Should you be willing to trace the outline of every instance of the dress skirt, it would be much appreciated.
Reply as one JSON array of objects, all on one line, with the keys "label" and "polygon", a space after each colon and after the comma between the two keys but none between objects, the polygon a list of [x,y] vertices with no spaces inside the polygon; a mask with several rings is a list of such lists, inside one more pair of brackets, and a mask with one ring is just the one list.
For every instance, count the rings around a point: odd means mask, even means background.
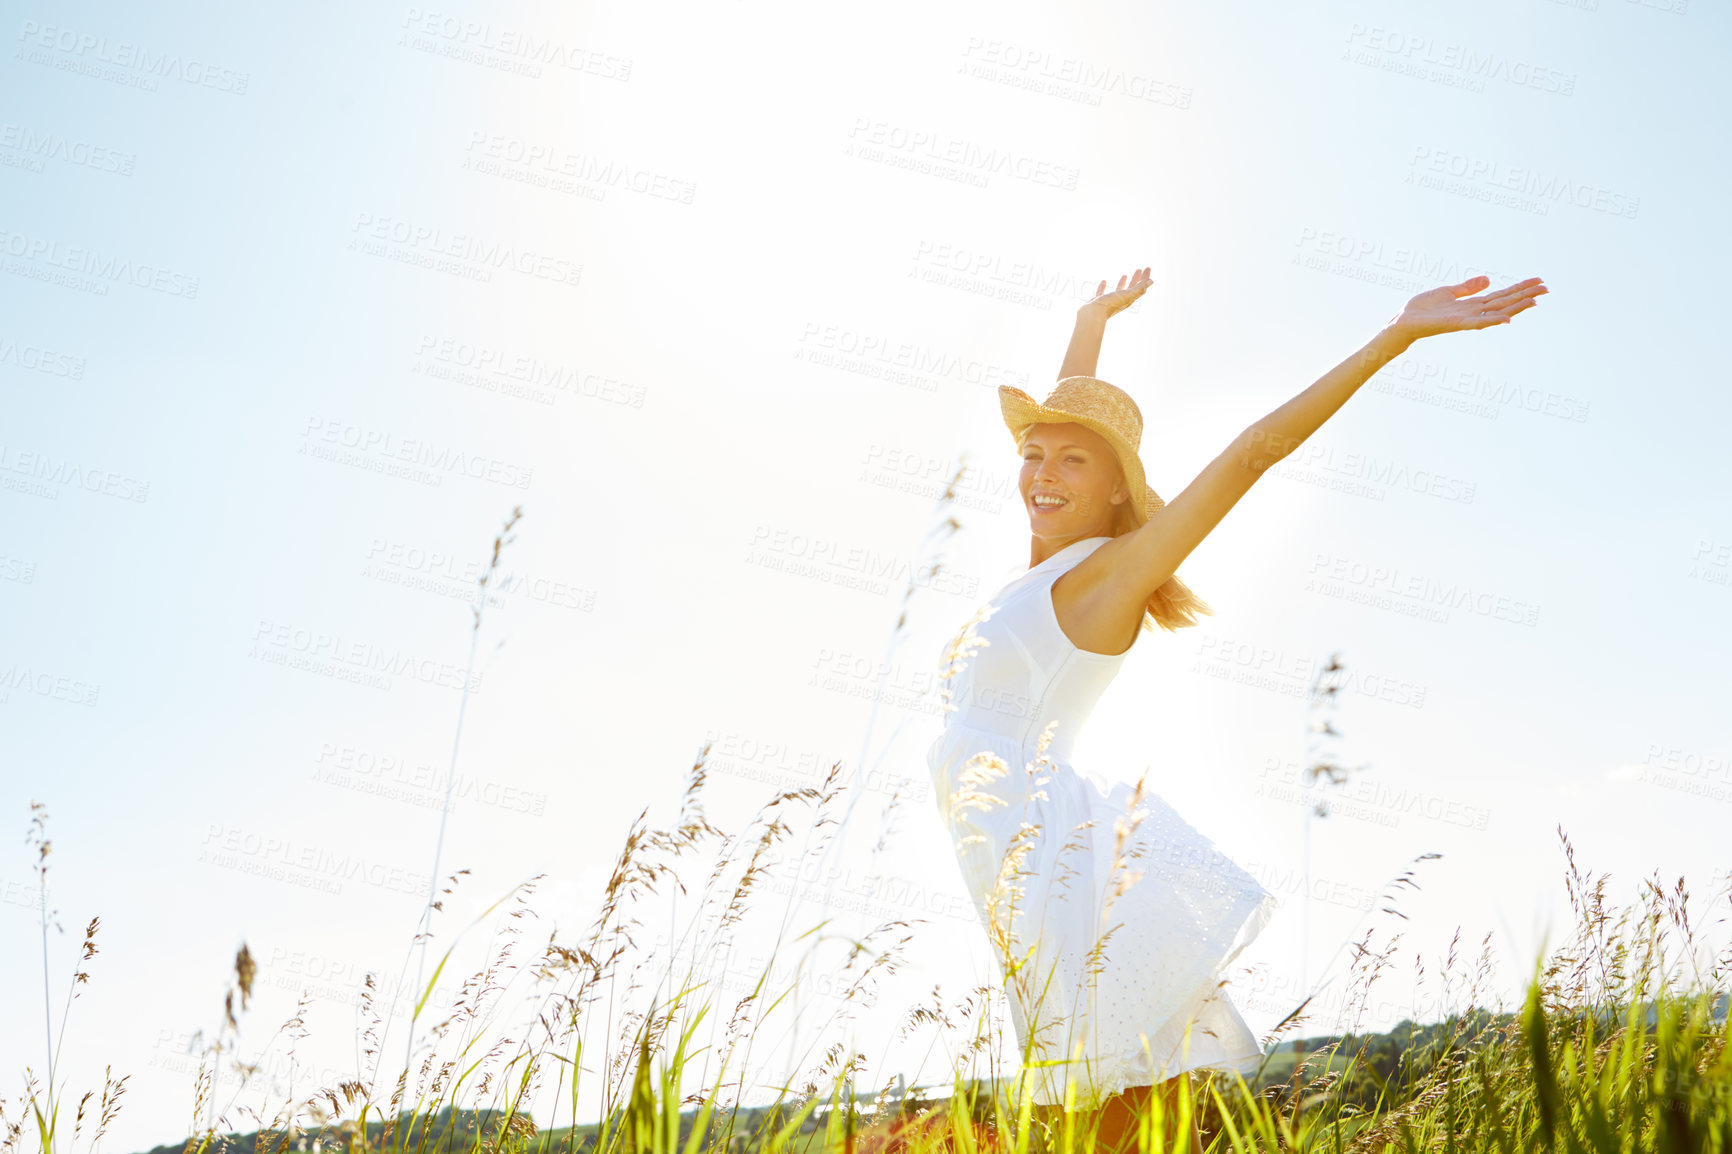
[{"label": "dress skirt", "polygon": [[1225,969],[1266,926],[1278,902],[1256,879],[1224,855],[1158,795],[1127,782],[1111,783],[1076,771],[1068,762],[1046,760],[1013,737],[953,724],[928,749],[935,795],[1006,990],[1034,1103],[1045,1106],[1063,1104],[1067,1077],[1074,1080],[1078,1106],[1133,1086],[1152,1085],[1198,1067],[1252,1071],[1264,1056],[1258,1041],[1222,988]]}]

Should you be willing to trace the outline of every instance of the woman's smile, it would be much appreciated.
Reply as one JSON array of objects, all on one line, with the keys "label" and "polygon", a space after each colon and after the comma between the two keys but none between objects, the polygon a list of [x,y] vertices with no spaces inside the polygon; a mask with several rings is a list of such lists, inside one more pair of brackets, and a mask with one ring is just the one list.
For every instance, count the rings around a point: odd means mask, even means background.
[{"label": "woman's smile", "polygon": [[1046,513],[1055,512],[1068,506],[1069,500],[1055,494],[1042,492],[1031,495],[1030,503],[1036,513]]}]

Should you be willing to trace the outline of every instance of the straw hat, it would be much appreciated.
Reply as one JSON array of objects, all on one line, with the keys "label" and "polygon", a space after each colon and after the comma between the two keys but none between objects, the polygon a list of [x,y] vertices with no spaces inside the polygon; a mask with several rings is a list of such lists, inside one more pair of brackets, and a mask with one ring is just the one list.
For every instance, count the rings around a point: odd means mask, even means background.
[{"label": "straw hat", "polygon": [[1143,424],[1140,409],[1126,392],[1096,377],[1079,375],[1061,379],[1044,402],[1036,402],[1030,395],[1010,386],[999,386],[998,393],[1004,419],[1021,450],[1030,427],[1039,423],[1078,423],[1101,435],[1111,444],[1117,456],[1131,494],[1130,509],[1138,527],[1147,522],[1166,503],[1148,484],[1139,452]]}]

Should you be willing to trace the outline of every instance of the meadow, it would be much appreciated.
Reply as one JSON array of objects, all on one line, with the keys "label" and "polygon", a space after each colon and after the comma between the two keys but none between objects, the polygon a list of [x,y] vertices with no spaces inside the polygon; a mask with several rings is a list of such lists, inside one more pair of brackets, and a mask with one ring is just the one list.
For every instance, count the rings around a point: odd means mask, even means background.
[{"label": "meadow", "polygon": [[[443,905],[468,871],[432,872],[442,882],[406,955],[416,959],[404,1040],[387,1040],[396,1011],[371,973],[362,992],[353,1076],[286,1092],[274,1072],[292,1066],[305,1015],[291,1016],[261,1045],[241,1045],[259,968],[247,945],[237,951],[217,1028],[202,1038],[188,1097],[188,1130],[149,1154],[290,1154],[339,1150],[370,1154],[928,1154],[1109,1154],[1100,1136],[1101,1106],[1073,1089],[1066,1111],[1042,1117],[1019,1063],[1002,1064],[1007,988],[1018,977],[1017,943],[995,934],[1004,981],[896,1007],[878,998],[878,981],[897,969],[922,920],[893,918],[843,942],[840,957],[815,962],[827,925],[791,926],[794,887],[771,884],[820,854],[854,800],[837,764],[819,786],[777,791],[737,833],[716,828],[704,814],[707,746],[691,767],[674,822],[657,829],[643,812],[625,834],[586,932],[532,946],[521,929],[536,892],[533,878],[493,901],[466,928],[446,930]],[[1312,1008],[1301,1002],[1264,1039],[1264,1067],[1253,1074],[1193,1070],[1169,1102],[1154,1096],[1126,1145],[1142,1152],[1190,1149],[1193,1131],[1206,1151],[1732,1151],[1732,1058],[1727,1057],[1727,954],[1702,967],[1701,916],[1684,882],[1644,881],[1638,900],[1620,908],[1608,898],[1609,877],[1578,869],[1567,833],[1559,829],[1574,920],[1569,938],[1539,959],[1518,1008],[1489,1004],[1490,938],[1471,965],[1452,947],[1439,979],[1452,1003],[1441,1019],[1380,1032],[1308,1035]],[[49,1005],[44,973],[44,1065],[21,1070],[22,1090],[0,1100],[0,1153],[95,1154],[125,1103],[127,1074],[110,1071],[101,1087],[73,1088],[62,1074],[68,1047],[100,1046],[104,1024],[74,1020],[77,987],[98,977],[100,917],[90,919],[64,1001]],[[788,1085],[764,1087],[743,1072],[800,999],[807,967],[821,965],[832,985],[832,1010]],[[849,1027],[862,1014],[894,1017],[898,1038],[927,1036],[948,1057],[941,1077],[913,1087],[896,1073],[862,1087],[865,1070],[885,1068],[853,1048]],[[677,950],[643,944],[644,907],[670,886],[699,897]],[[1399,928],[1386,942],[1354,941],[1348,1007],[1389,981]],[[46,911],[50,845],[47,808],[34,806],[28,838]],[[482,630],[487,590],[521,514],[515,511],[497,538],[474,608],[471,652]],[[486,933],[486,963],[458,981],[447,971],[461,942]],[[768,936],[748,918],[788,894]],[[756,952],[745,982],[734,959],[748,928]],[[1015,905],[1015,851],[1000,876],[1006,904]],[[977,783],[1013,769],[989,759],[974,767]],[[601,1107],[580,1110],[580,1089]]]}]

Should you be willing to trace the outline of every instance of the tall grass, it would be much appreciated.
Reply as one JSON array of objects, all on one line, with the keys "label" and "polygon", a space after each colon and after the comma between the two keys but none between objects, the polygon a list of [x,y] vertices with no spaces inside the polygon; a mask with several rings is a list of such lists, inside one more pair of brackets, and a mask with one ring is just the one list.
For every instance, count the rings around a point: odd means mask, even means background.
[{"label": "tall grass", "polygon": [[[1280,1078],[1196,1070],[1150,1096],[1105,1103],[1071,1079],[1062,1110],[1034,1107],[1027,1039],[1014,1066],[1000,1062],[1011,998],[1040,1009],[1040,989],[1012,925],[1026,838],[1007,853],[987,926],[1002,978],[950,996],[940,989],[895,1013],[895,1042],[924,1035],[943,1058],[936,1077],[910,1089],[893,1072],[867,1094],[854,1084],[873,1064],[854,1047],[856,1015],[877,1006],[877,982],[898,969],[922,922],[895,918],[855,937],[828,920],[795,928],[784,910],[760,970],[740,970],[732,956],[767,883],[810,856],[815,834],[836,827],[836,807],[854,802],[837,764],[817,786],[776,792],[736,834],[717,829],[703,813],[709,746],[696,756],[670,825],[651,825],[648,806],[629,824],[588,928],[571,938],[525,941],[538,878],[518,884],[449,936],[428,980],[410,988],[409,1030],[429,1009],[461,942],[486,934],[485,964],[456,984],[451,1011],[406,1042],[401,1066],[387,1061],[384,1040],[394,1015],[369,974],[361,1002],[353,1077],[285,1090],[269,1072],[297,1069],[294,1049],[307,1035],[306,998],[261,1046],[241,1046],[257,969],[245,944],[238,951],[216,1031],[203,1045],[183,1154],[214,1154],[243,1144],[259,1154],[337,1147],[360,1154],[807,1154],[1108,1154],[1101,1124],[1114,1109],[1131,1113],[1128,1146],[1149,1152],[1188,1148],[1194,1130],[1212,1151],[1732,1151],[1732,1059],[1726,1055],[1725,955],[1701,967],[1698,918],[1682,879],[1670,890],[1650,880],[1629,909],[1609,908],[1604,877],[1582,874],[1562,828],[1574,935],[1537,964],[1518,1010],[1483,1004],[1491,965],[1489,938],[1473,973],[1457,974],[1459,933],[1440,974],[1448,1013],[1396,1035],[1330,1034]],[[47,1083],[27,1067],[20,1098],[0,1101],[0,1153],[95,1151],[118,1110],[125,1077],[79,1099],[70,1139],[61,1127],[64,1064],[50,1014]],[[842,942],[846,956],[826,967],[841,992],[807,1038],[784,1085],[753,1082],[753,1051],[778,1044],[801,1003],[799,976],[822,944]],[[1347,1012],[1364,1003],[1397,957],[1400,929],[1374,947],[1375,926],[1353,945]],[[658,953],[639,945],[646,905],[677,890],[689,915],[672,949]],[[958,805],[986,805],[984,786],[1010,768],[981,757],[964,773]],[[43,898],[45,982],[47,978],[46,812],[32,814]],[[410,949],[429,945],[446,910],[431,897]],[[60,1024],[96,950],[93,918]],[[1269,1046],[1308,1021],[1308,998],[1264,1040]],[[1108,897],[1122,894],[1134,871],[1121,852]],[[798,955],[793,986],[773,982],[783,953]],[[1027,771],[1036,784],[1053,771],[1044,742]],[[1113,942],[1103,933],[1090,962],[1104,973]],[[1137,821],[1131,812],[1115,834],[1122,852]],[[593,1089],[599,1107],[580,1117],[580,1092]],[[744,972],[751,984],[738,998],[728,979]],[[446,877],[447,895],[468,871]]]}]

